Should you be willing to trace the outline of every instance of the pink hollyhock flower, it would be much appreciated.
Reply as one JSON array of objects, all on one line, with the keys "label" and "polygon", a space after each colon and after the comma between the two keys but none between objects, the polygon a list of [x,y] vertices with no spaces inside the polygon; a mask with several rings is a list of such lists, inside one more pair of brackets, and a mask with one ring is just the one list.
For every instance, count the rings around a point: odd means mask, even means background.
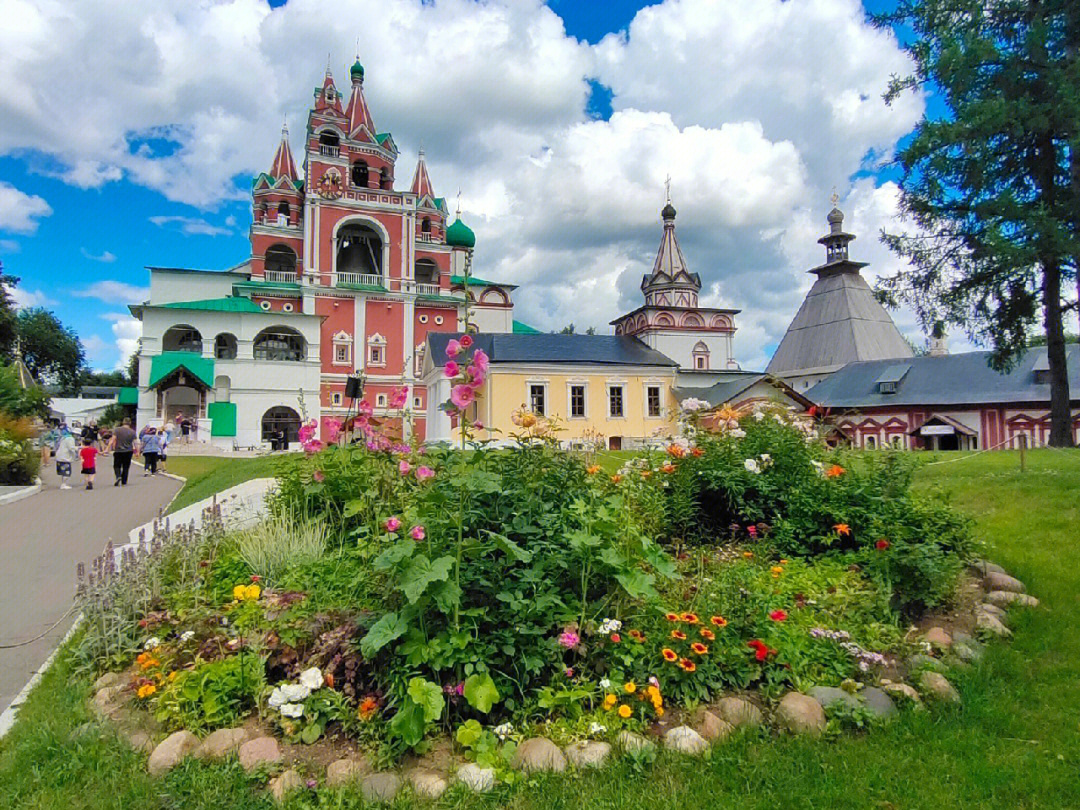
[{"label": "pink hollyhock flower", "polygon": [[388,532],[393,533],[397,531],[401,526],[401,520],[395,516],[392,516],[385,521],[385,527]]},{"label": "pink hollyhock flower", "polygon": [[401,408],[407,403],[409,386],[403,386],[400,388],[393,388],[391,393],[390,402],[390,408],[395,409]]},{"label": "pink hollyhock flower", "polygon": [[340,436],[342,428],[342,422],[335,418],[328,418],[324,420],[324,424],[327,434],[327,440],[332,443],[336,442]]},{"label": "pink hollyhock flower", "polygon": [[489,356],[481,349],[477,349],[474,353],[472,359],[472,364],[483,371],[487,370],[489,363]]},{"label": "pink hollyhock flower", "polygon": [[458,696],[463,696],[464,690],[464,681],[458,683],[455,687],[455,694]]},{"label": "pink hollyhock flower", "polygon": [[311,455],[317,454],[323,450],[325,446],[321,440],[316,439],[312,439],[303,443],[303,449],[306,454]]},{"label": "pink hollyhock flower", "polygon": [[450,398],[452,403],[459,409],[464,409],[475,400],[475,392],[473,388],[467,385],[457,385],[452,388]]},{"label": "pink hollyhock flower", "polygon": [[484,429],[484,424],[480,421],[476,421],[473,425],[474,429],[479,431]]},{"label": "pink hollyhock flower", "polygon": [[462,345],[457,339],[451,339],[448,343],[445,352],[448,359],[452,359],[458,356],[462,350]]},{"label": "pink hollyhock flower", "polygon": [[468,334],[464,334],[460,340],[460,344],[463,349],[469,349],[473,344],[473,338]]},{"label": "pink hollyhock flower", "polygon": [[429,479],[435,476],[435,471],[426,466],[421,466],[417,468],[416,473],[415,473],[417,480],[422,481]]},{"label": "pink hollyhock flower", "polygon": [[748,535],[752,538],[756,537],[757,533],[756,525],[747,525],[747,531]]},{"label": "pink hollyhock flower", "polygon": [[564,631],[558,638],[558,643],[567,649],[570,649],[577,646],[580,642],[580,637],[575,633],[571,631]]},{"label": "pink hollyhock flower", "polygon": [[448,360],[444,367],[444,372],[447,378],[454,378],[460,374],[460,368],[456,361]]},{"label": "pink hollyhock flower", "polygon": [[409,474],[412,468],[409,462],[403,459],[399,463],[399,470],[400,474],[404,476]]},{"label": "pink hollyhock flower", "polygon": [[373,415],[373,406],[365,399],[361,399],[359,403],[357,403],[357,411],[359,416],[367,418]]},{"label": "pink hollyhock flower", "polygon": [[316,482],[321,483],[325,480],[325,474],[320,470],[315,470],[312,477]]},{"label": "pink hollyhock flower", "polygon": [[421,541],[425,539],[426,535],[424,527],[421,525],[416,525],[410,530],[410,535],[413,539],[417,541]]}]

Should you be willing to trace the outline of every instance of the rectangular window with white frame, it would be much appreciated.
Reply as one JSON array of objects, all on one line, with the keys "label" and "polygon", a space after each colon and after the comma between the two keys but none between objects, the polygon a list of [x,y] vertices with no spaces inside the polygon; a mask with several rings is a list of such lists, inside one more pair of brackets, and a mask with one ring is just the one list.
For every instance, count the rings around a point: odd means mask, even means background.
[{"label": "rectangular window with white frame", "polygon": [[380,345],[369,345],[368,350],[368,364],[374,366],[381,366],[385,365],[385,347]]},{"label": "rectangular window with white frame", "polygon": [[331,395],[331,406],[341,406],[343,401],[343,396],[341,392],[332,392]]},{"label": "rectangular window with white frame", "polygon": [[335,343],[334,348],[334,363],[338,365],[348,365],[351,361],[351,347],[349,344],[341,343]]},{"label": "rectangular window with white frame", "polygon": [[546,385],[542,383],[529,383],[529,406],[531,411],[536,414],[542,416],[546,415]]},{"label": "rectangular window with white frame", "polygon": [[608,404],[609,418],[625,418],[625,389],[623,385],[608,385]]},{"label": "rectangular window with white frame", "polygon": [[645,390],[646,396],[646,416],[652,418],[657,418],[662,416],[662,387],[659,385],[648,385]]},{"label": "rectangular window with white frame", "polygon": [[586,399],[587,389],[584,384],[571,384],[569,387],[569,405],[568,410],[570,418],[575,419],[581,419],[586,418],[587,414],[586,407]]}]

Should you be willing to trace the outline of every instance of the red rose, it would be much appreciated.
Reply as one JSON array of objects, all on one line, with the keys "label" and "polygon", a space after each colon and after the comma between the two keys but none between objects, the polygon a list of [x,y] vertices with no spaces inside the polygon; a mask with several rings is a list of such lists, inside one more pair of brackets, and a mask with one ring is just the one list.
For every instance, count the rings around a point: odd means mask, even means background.
[{"label": "red rose", "polygon": [[774,621],[779,622],[784,622],[787,618],[787,613],[782,610],[777,610],[769,613],[769,618]]}]

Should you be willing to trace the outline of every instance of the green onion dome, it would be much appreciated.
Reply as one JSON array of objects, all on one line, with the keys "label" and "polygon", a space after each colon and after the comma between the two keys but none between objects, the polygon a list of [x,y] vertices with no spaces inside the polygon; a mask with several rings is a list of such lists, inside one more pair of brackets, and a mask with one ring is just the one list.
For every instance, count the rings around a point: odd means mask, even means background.
[{"label": "green onion dome", "polygon": [[453,247],[458,247],[473,248],[475,245],[475,235],[473,231],[458,218],[446,229],[446,243]]},{"label": "green onion dome", "polygon": [[351,66],[350,73],[353,78],[364,79],[364,68],[360,61],[358,60]]}]

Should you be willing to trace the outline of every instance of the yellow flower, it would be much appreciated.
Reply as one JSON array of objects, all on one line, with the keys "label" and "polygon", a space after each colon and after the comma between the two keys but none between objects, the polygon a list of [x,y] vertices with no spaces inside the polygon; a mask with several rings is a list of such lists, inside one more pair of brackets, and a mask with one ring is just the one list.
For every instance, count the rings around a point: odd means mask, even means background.
[{"label": "yellow flower", "polygon": [[177,678],[178,674],[178,672],[177,671],[173,671],[168,674],[168,677],[169,681],[173,681]]},{"label": "yellow flower", "polygon": [[619,706],[618,713],[619,716],[624,719],[630,718],[632,714],[632,710],[630,706],[624,704]]},{"label": "yellow flower", "polygon": [[617,695],[608,693],[605,697],[603,703],[604,707],[609,710],[614,707],[618,700]]},{"label": "yellow flower", "polygon": [[745,558],[749,559],[753,557],[753,552],[749,551],[744,551],[743,554],[744,558]]},{"label": "yellow flower", "polygon": [[662,706],[656,706],[655,709],[656,715],[661,718],[664,714],[664,710]]},{"label": "yellow flower", "polygon": [[233,598],[237,601],[244,601],[246,594],[246,585],[236,585],[233,590]]},{"label": "yellow flower", "polygon": [[258,599],[261,594],[261,589],[259,585],[255,584],[251,584],[245,587],[245,598],[253,601]]},{"label": "yellow flower", "polygon": [[146,684],[137,689],[137,698],[143,699],[153,695],[157,691],[155,686],[152,684]]},{"label": "yellow flower", "polygon": [[624,684],[624,689],[626,693],[631,694],[635,692],[637,688],[635,682],[631,681]]},{"label": "yellow flower", "polygon": [[778,565],[779,566],[772,566],[771,570],[773,574],[779,574],[783,572],[783,567]]}]

